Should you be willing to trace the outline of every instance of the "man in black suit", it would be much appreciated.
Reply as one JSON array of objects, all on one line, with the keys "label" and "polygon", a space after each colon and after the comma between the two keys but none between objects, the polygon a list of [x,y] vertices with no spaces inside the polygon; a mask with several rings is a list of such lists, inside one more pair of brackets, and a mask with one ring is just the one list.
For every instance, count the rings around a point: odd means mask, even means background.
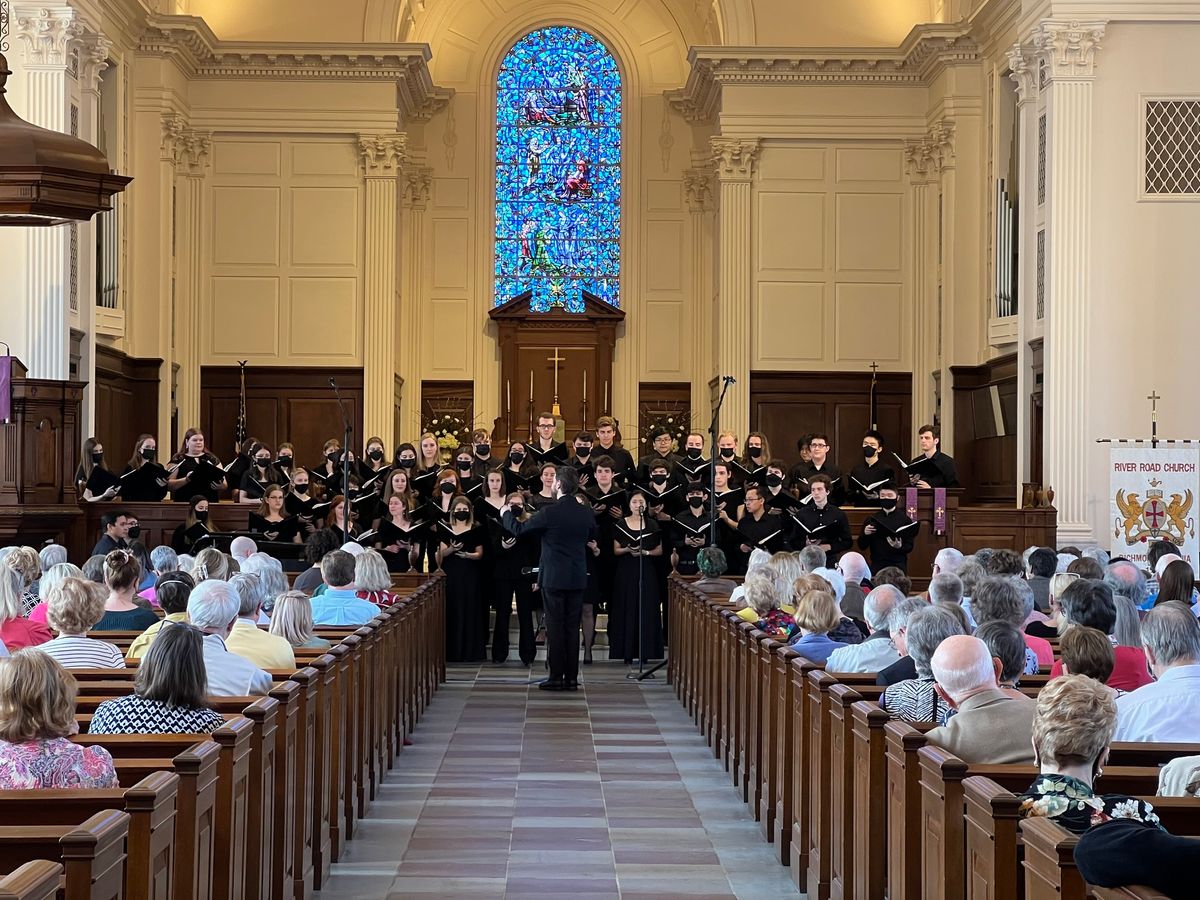
[{"label": "man in black suit", "polygon": [[128,549],[129,519],[127,512],[123,510],[106,512],[101,518],[101,523],[104,533],[92,550],[92,555],[105,555],[115,549]]},{"label": "man in black suit", "polygon": [[541,535],[541,552],[537,579],[542,594],[546,625],[550,678],[538,684],[540,690],[574,690],[578,689],[579,639],[583,600],[587,585],[587,563],[588,543],[596,538],[595,515],[590,508],[578,502],[578,472],[573,468],[561,465],[556,472],[554,490],[559,499],[523,522],[516,521],[510,508],[505,510],[501,519],[505,529],[514,536]]}]

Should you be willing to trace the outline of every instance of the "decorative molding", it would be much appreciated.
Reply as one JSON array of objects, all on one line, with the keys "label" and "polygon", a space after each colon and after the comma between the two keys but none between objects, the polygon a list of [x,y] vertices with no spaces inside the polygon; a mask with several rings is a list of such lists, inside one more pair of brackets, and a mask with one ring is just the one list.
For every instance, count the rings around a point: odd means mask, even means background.
[{"label": "decorative molding", "polygon": [[1038,24],[1033,31],[1030,41],[1032,47],[1041,60],[1045,60],[1049,80],[1090,78],[1094,76],[1096,51],[1100,49],[1107,22],[1101,21],[1077,22],[1045,21]]},{"label": "decorative molding", "polygon": [[955,123],[948,119],[943,119],[932,126],[923,139],[905,141],[905,157],[907,172],[913,181],[923,181],[939,178],[944,171],[955,166]]},{"label": "decorative molding", "polygon": [[190,16],[150,16],[138,48],[139,52],[173,59],[189,78],[262,78],[296,80],[392,81],[396,83],[399,110],[403,121],[425,121],[447,105],[454,90],[434,86],[428,67],[431,52],[426,44],[324,44],[260,43],[219,40],[202,19]]},{"label": "decorative molding", "polygon": [[108,67],[108,58],[113,46],[112,41],[100,34],[86,34],[79,40],[77,52],[79,64],[79,80],[82,90],[86,92],[98,92],[101,73]]},{"label": "decorative molding", "polygon": [[359,135],[358,140],[359,161],[365,171],[366,177],[397,177],[407,157],[407,135],[402,133],[376,135]]},{"label": "decorative molding", "polygon": [[751,180],[756,162],[761,149],[761,143],[756,139],[722,137],[718,136],[709,139],[718,178],[721,182],[747,182]]},{"label": "decorative molding", "polygon": [[658,142],[661,153],[662,171],[667,174],[670,169],[670,160],[672,149],[675,143],[672,133],[670,108],[669,104],[664,104],[660,133]]},{"label": "decorative molding", "polygon": [[665,93],[666,101],[691,123],[712,121],[719,105],[720,92],[723,85],[803,84],[808,83],[832,84],[929,85],[946,67],[977,64],[981,58],[979,47],[965,23],[918,25],[897,48],[812,50],[762,47],[693,47],[689,53],[690,71],[685,87]]},{"label": "decorative molding", "polygon": [[431,194],[433,168],[420,166],[406,168],[404,173],[403,196],[403,204],[410,209],[422,212],[426,207]]},{"label": "decorative molding", "polygon": [[693,168],[685,169],[683,173],[683,183],[686,201],[688,208],[691,212],[703,212],[713,208],[713,170],[711,166],[707,166],[700,168]]},{"label": "decorative molding", "polygon": [[446,166],[449,171],[453,171],[456,147],[458,142],[454,104],[453,97],[447,104],[442,140],[445,151]]},{"label": "decorative molding", "polygon": [[1036,101],[1039,91],[1039,78],[1040,60],[1035,50],[1030,45],[1017,42],[1007,53],[1010,70],[1009,77],[1016,83],[1019,104]]},{"label": "decorative molding", "polygon": [[56,67],[67,67],[76,48],[76,42],[88,32],[75,10],[68,6],[17,8],[11,13],[15,21],[13,35],[25,44],[28,65]]},{"label": "decorative molding", "polygon": [[211,148],[211,132],[189,129],[186,118],[176,113],[164,113],[162,117],[161,159],[171,163],[182,174],[197,177],[203,176]]}]

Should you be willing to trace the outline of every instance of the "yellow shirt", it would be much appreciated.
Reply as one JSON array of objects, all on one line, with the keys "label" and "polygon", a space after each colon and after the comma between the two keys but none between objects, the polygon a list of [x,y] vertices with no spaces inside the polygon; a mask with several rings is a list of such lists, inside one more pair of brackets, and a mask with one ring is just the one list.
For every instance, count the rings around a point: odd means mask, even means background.
[{"label": "yellow shirt", "polygon": [[262,630],[249,620],[239,618],[225,643],[227,650],[248,660],[261,669],[296,669],[293,648],[285,639]]},{"label": "yellow shirt", "polygon": [[167,614],[164,619],[150,626],[132,642],[125,656],[130,659],[139,659],[146,654],[151,644],[161,629],[168,623],[188,622],[187,612]]}]

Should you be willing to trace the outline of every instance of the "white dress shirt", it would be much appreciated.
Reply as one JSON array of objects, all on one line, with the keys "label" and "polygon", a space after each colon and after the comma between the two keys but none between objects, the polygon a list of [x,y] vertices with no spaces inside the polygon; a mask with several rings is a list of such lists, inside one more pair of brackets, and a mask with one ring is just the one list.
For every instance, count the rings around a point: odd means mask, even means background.
[{"label": "white dress shirt", "polygon": [[1117,721],[1113,741],[1200,743],[1200,665],[1184,665],[1167,669],[1156,682],[1146,685],[1117,698]]},{"label": "white dress shirt", "polygon": [[899,655],[888,636],[884,633],[876,632],[860,643],[836,649],[830,655],[826,663],[826,672],[858,673],[877,672],[900,659]]},{"label": "white dress shirt", "polygon": [[270,675],[244,658],[228,650],[224,641],[219,635],[205,634],[203,643],[204,658],[208,683],[208,694],[214,696],[233,696],[266,695],[272,686],[272,680]]}]

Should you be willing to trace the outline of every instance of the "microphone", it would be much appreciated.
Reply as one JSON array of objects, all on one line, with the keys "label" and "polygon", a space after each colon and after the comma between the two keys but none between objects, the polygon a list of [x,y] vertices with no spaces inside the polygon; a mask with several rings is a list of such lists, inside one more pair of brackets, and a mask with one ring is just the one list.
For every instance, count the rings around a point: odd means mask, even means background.
[{"label": "microphone", "polygon": [[337,388],[335,378],[331,377],[329,380],[329,385],[336,390]]},{"label": "microphone", "polygon": [[724,376],[723,380],[727,384],[736,384],[736,379],[732,376]]},{"label": "microphone", "polygon": [[539,573],[539,567],[521,567],[520,573],[525,576],[535,575]]}]

